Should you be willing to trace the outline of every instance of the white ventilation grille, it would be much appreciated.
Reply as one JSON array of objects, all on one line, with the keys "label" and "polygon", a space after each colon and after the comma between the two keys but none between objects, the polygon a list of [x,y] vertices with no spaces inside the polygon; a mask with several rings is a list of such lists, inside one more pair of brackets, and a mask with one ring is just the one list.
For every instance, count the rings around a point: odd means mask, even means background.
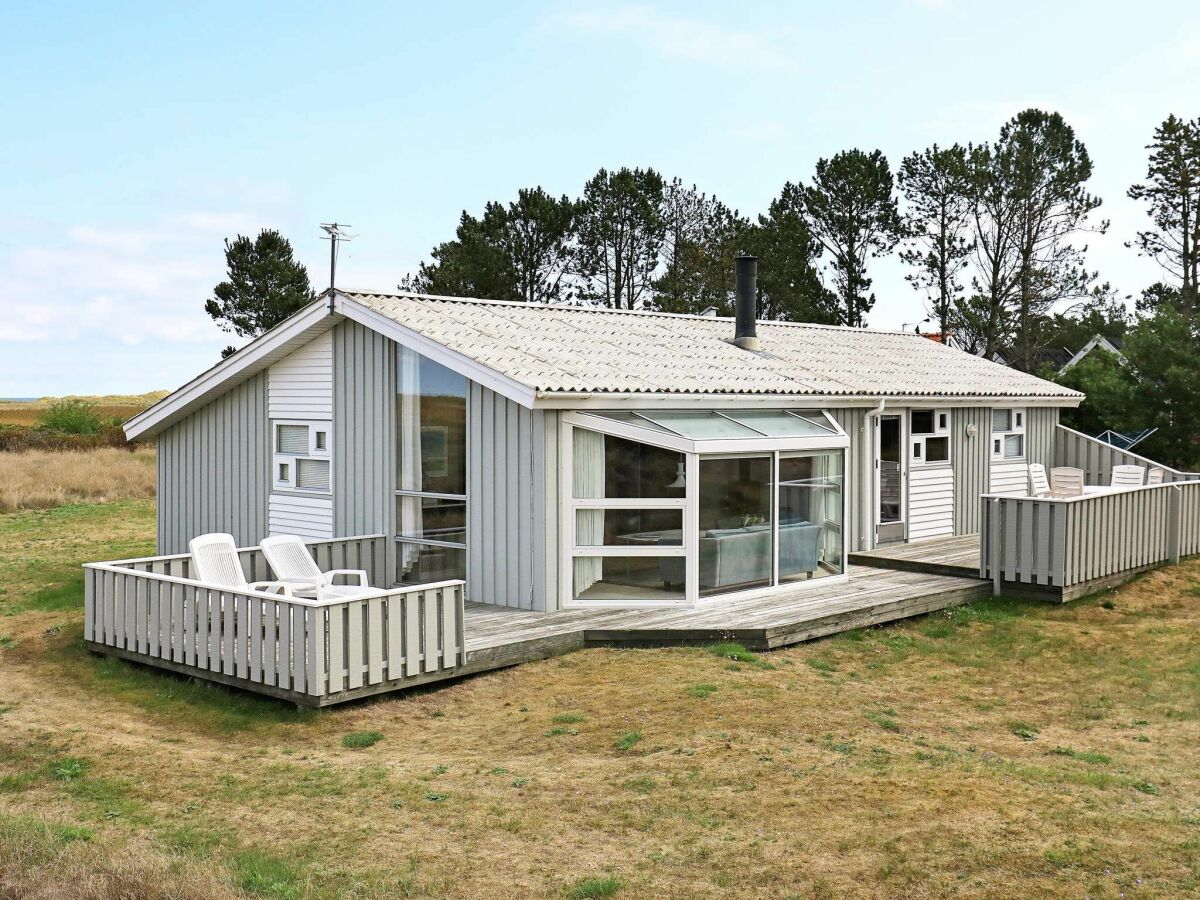
[{"label": "white ventilation grille", "polygon": [[326,491],[330,490],[330,466],[328,461],[302,458],[296,461],[297,467],[297,487],[302,489]]}]

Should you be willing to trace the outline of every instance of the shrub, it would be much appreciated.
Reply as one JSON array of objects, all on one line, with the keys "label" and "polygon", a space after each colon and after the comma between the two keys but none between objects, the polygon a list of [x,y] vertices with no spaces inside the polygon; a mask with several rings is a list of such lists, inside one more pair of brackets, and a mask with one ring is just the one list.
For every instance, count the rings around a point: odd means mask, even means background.
[{"label": "shrub", "polygon": [[127,441],[123,430],[119,425],[105,425],[98,432],[82,434],[66,432],[45,427],[0,426],[0,452],[20,452],[33,450],[52,451],[74,451],[113,447],[124,448],[131,451],[146,444]]},{"label": "shrub", "polygon": [[63,399],[54,402],[42,412],[39,418],[39,425],[44,428],[71,434],[89,435],[100,433],[106,424],[96,410],[94,404],[78,399]]}]

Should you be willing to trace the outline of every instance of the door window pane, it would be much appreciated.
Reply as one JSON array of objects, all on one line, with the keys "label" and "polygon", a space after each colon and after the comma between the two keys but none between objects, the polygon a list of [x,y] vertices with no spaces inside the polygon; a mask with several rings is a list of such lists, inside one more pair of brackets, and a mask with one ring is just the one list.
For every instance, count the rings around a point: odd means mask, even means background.
[{"label": "door window pane", "polygon": [[575,497],[583,499],[658,498],[683,498],[685,487],[684,454],[576,427],[573,433],[573,492]]},{"label": "door window pane", "polygon": [[397,582],[403,584],[417,584],[456,579],[465,579],[466,561],[466,553],[464,549],[402,542],[397,542]]},{"label": "door window pane", "polygon": [[458,494],[466,493],[466,414],[467,378],[405,347],[401,347],[398,356],[398,397],[397,438],[399,449],[400,489]]},{"label": "door window pane", "polygon": [[597,546],[682,547],[682,509],[659,509],[641,510],[623,509],[593,510],[583,509],[576,512],[576,546]]},{"label": "door window pane", "polygon": [[699,508],[699,592],[701,596],[769,585],[771,581],[774,550],[772,512],[772,458],[768,456],[729,458],[701,458],[700,463]]},{"label": "door window pane", "polygon": [[465,543],[466,501],[462,500],[412,496],[397,496],[399,534],[403,537]]},{"label": "door window pane", "polygon": [[573,595],[576,599],[589,600],[650,601],[655,602],[684,600],[685,558],[681,556],[668,557],[576,557],[573,561]]},{"label": "door window pane", "polygon": [[901,418],[897,416],[882,416],[879,422],[879,497],[880,501],[879,520],[881,524],[892,524],[901,522],[901,502],[902,498],[900,441],[901,435]]},{"label": "door window pane", "polygon": [[841,451],[781,454],[779,480],[779,577],[781,583],[838,574],[842,571],[843,539],[843,521],[844,457]]}]

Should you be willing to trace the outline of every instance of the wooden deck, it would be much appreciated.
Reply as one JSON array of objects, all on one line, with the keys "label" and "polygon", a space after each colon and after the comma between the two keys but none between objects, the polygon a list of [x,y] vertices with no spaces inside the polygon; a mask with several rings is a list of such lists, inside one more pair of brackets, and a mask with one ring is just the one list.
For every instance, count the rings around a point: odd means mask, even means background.
[{"label": "wooden deck", "polygon": [[653,646],[688,645],[732,639],[753,650],[768,650],[848,630],[922,614],[989,596],[989,584],[979,579],[915,573],[851,566],[849,580],[822,585],[807,584],[803,589],[767,597],[718,603],[706,609],[650,610],[581,610],[540,613],[470,603],[465,610],[466,663],[458,672],[468,674],[549,656],[590,645]]},{"label": "wooden deck", "polygon": [[964,577],[979,579],[980,570],[980,535],[963,535],[946,537],[911,543],[892,544],[869,551],[849,553],[851,564],[876,568],[940,575]]}]

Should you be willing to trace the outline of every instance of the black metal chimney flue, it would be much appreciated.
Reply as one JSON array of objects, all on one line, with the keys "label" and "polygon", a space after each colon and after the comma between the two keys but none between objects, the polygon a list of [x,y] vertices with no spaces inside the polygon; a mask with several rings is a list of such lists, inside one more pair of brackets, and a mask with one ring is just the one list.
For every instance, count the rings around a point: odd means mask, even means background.
[{"label": "black metal chimney flue", "polygon": [[735,259],[735,344],[743,349],[760,350],[760,345],[756,332],[757,265],[758,261],[757,257],[741,253]]}]

